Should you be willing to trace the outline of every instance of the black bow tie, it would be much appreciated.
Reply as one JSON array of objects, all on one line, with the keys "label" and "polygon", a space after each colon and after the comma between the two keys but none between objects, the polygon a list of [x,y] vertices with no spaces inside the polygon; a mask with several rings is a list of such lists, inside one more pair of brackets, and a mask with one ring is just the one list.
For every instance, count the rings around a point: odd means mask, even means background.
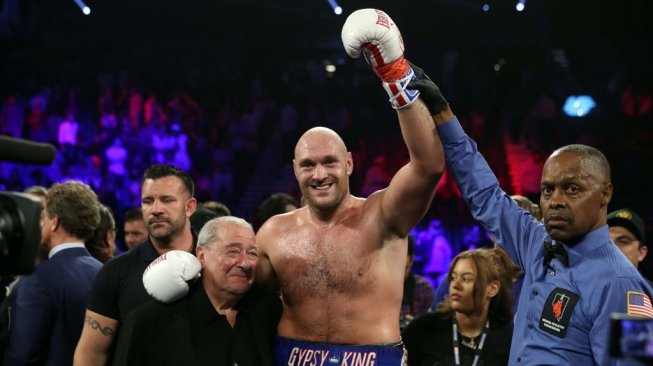
[{"label": "black bow tie", "polygon": [[557,258],[564,266],[568,267],[569,265],[568,254],[562,243],[558,242],[553,246],[551,241],[544,240],[544,245],[545,250],[544,259],[544,266],[547,267],[553,258]]}]

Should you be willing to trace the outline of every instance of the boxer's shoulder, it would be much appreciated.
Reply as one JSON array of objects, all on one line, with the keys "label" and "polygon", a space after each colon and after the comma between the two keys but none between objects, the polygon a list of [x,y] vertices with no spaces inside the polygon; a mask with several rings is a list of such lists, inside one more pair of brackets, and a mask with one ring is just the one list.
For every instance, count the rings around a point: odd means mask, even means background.
[{"label": "boxer's shoulder", "polygon": [[300,213],[297,213],[305,208],[301,208],[287,213],[276,215],[271,217],[261,226],[257,232],[257,242],[259,238],[268,237],[273,237],[280,233],[285,232],[292,229],[297,226],[296,220],[297,221]]}]

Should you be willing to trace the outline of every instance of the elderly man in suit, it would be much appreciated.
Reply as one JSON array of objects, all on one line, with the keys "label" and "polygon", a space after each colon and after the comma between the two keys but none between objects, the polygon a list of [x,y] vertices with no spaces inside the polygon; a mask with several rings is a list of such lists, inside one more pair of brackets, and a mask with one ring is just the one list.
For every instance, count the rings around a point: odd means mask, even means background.
[{"label": "elderly man in suit", "polygon": [[100,220],[98,199],[96,195],[90,187],[80,182],[69,181],[62,184],[54,184],[49,190],[41,218],[41,241],[49,250],[48,259],[40,263],[32,274],[22,277],[16,288],[17,294],[15,307],[12,311],[8,342],[4,357],[4,365],[72,365],[74,350],[81,333],[87,299],[94,279],[102,265],[97,259],[93,258],[84,246],[84,241],[91,237]]},{"label": "elderly man in suit", "polygon": [[258,262],[258,252],[252,226],[244,220],[229,215],[209,220],[199,233],[197,244],[197,258],[183,251],[171,251],[155,260],[146,271],[150,277],[155,276],[160,286],[177,288],[179,284],[176,278],[182,271],[175,271],[176,263],[185,262],[185,270],[201,267],[201,279],[191,285],[188,294],[180,300],[165,304],[153,301],[131,312],[122,326],[113,364],[131,366],[163,365],[272,366],[271,344],[281,313],[281,302],[278,295],[265,288],[253,286],[254,278]]}]

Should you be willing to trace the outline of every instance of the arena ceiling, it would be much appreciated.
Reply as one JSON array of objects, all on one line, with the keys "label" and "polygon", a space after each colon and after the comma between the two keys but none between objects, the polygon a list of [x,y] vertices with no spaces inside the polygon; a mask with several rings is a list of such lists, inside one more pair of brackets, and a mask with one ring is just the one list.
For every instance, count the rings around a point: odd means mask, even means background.
[{"label": "arena ceiling", "polygon": [[[653,27],[648,19],[653,12],[653,2],[646,0],[611,1],[603,0],[525,0],[526,10],[520,13],[515,11],[516,0],[401,0],[387,1],[339,0],[344,13],[336,16],[326,0],[189,0],[184,2],[165,0],[115,0],[109,1],[85,0],[92,10],[90,16],[84,16],[73,0],[4,0],[4,13],[19,5],[21,14],[10,20],[21,28],[30,28],[30,37],[41,37],[56,47],[62,42],[74,43],[78,41],[148,39],[159,42],[182,39],[190,42],[203,37],[225,37],[242,36],[249,40],[266,40],[280,43],[296,41],[322,43],[330,38],[338,39],[340,28],[348,13],[358,8],[375,7],[387,11],[399,25],[406,36],[452,45],[521,44],[535,43],[539,44],[558,43],[580,38],[614,38],[651,36]],[[25,34],[13,32],[5,35],[4,39],[19,38]],[[484,13],[481,9],[483,3],[490,4],[490,11]]]},{"label": "arena ceiling", "polygon": [[[153,52],[170,53],[190,53],[193,58],[227,56],[235,52],[245,52],[246,57],[262,59],[283,57],[313,59],[345,57],[340,41],[340,30],[347,14],[358,8],[373,7],[386,10],[399,26],[406,41],[408,52],[427,54],[424,58],[447,51],[483,49],[517,52],[537,50],[562,54],[569,58],[577,69],[585,63],[618,57],[648,66],[653,58],[653,23],[648,19],[653,12],[653,0],[610,1],[606,0],[526,0],[524,12],[515,11],[516,0],[488,0],[490,12],[482,12],[482,0],[339,0],[344,15],[335,15],[327,0],[190,0],[182,2],[167,0],[85,0],[92,11],[88,16],[83,15],[74,0],[4,0],[0,15],[0,63],[5,75],[11,76],[15,69],[26,69],[26,64],[46,59],[49,63],[59,61],[74,65],[78,60],[87,59],[86,64],[97,64],[114,57],[114,62],[129,58],[130,51],[145,47]],[[589,47],[592,56],[576,54]]]}]

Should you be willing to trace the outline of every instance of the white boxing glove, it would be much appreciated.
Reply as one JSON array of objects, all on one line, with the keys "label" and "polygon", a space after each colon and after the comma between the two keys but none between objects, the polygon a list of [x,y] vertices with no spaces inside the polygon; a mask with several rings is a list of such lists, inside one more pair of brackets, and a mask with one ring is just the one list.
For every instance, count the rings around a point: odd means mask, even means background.
[{"label": "white boxing glove", "polygon": [[382,79],[384,88],[390,97],[393,108],[398,109],[408,106],[419,97],[419,91],[406,89],[407,84],[412,80],[416,79],[414,72],[404,58],[404,44],[399,30],[393,21],[385,12],[375,9],[361,9],[350,14],[342,28],[341,36],[344,47],[348,55],[357,59],[362,53],[376,74]]},{"label": "white boxing glove", "polygon": [[173,250],[162,255],[153,261],[145,270],[143,274],[143,283],[145,288],[149,295],[162,302],[169,303],[174,301],[186,295],[189,289],[188,281],[198,277],[201,269],[201,264],[197,257],[192,254],[185,251]]}]

